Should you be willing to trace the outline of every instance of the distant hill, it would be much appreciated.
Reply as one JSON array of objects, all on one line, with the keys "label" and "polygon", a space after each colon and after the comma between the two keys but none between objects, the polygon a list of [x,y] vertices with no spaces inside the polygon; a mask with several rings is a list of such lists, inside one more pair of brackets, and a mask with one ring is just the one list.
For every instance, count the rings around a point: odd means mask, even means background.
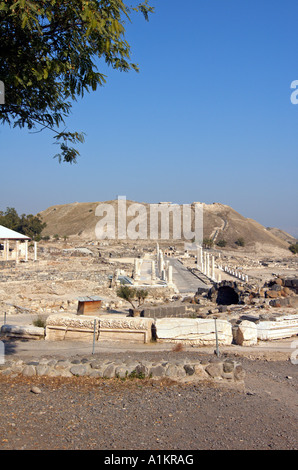
[{"label": "distant hill", "polygon": [[[295,239],[281,230],[272,228],[266,228],[252,219],[244,217],[229,206],[218,203],[212,204],[203,204],[204,230],[204,237],[213,239],[215,244],[220,240],[225,240],[228,246],[235,247],[235,241],[240,238],[244,238],[245,246],[251,246],[256,243],[287,249],[290,243]],[[78,203],[77,202],[63,205],[52,206],[40,213],[42,219],[47,225],[42,234],[52,236],[56,234],[62,237],[66,236],[70,238],[79,238],[83,240],[96,240],[95,227],[100,218],[95,216],[95,211],[98,205],[103,203],[111,205],[115,211],[117,228],[117,212],[118,200],[113,201]],[[141,203],[146,209],[146,213],[149,214],[149,204]],[[135,202],[133,201],[127,201],[127,208]],[[127,224],[136,217],[127,218]],[[150,217],[148,216],[148,225],[150,225]],[[170,217],[170,227],[172,226]]]},{"label": "distant hill", "polygon": [[276,228],[267,227],[267,229],[270,233],[283,240],[289,243],[290,244],[296,243],[296,238],[283,230]]}]

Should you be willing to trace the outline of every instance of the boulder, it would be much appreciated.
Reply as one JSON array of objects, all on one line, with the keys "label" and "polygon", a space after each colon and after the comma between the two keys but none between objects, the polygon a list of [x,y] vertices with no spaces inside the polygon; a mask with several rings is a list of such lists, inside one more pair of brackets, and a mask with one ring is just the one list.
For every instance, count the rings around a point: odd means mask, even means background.
[{"label": "boulder", "polygon": [[26,326],[22,326],[12,325],[6,324],[1,327],[1,334],[2,334],[9,337],[15,337],[25,339],[44,339],[45,333],[45,332],[44,328],[32,326],[33,325]]},{"label": "boulder", "polygon": [[237,329],[236,329],[234,337],[236,344],[243,346],[249,346],[257,344],[258,337],[257,334],[257,327],[255,323],[247,320],[244,320],[239,324]]},{"label": "boulder", "polygon": [[276,290],[270,289],[271,290],[267,290],[265,294],[266,298],[269,298],[274,299],[279,297],[280,293],[280,292]]}]

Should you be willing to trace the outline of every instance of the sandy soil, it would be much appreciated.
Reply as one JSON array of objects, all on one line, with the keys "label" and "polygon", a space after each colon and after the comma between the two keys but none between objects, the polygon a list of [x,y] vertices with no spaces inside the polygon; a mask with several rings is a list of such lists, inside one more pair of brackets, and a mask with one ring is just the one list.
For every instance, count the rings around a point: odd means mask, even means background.
[{"label": "sandy soil", "polygon": [[[246,371],[245,386],[224,386],[208,383],[179,384],[170,380],[155,381],[147,379],[122,380],[112,379],[108,380],[77,377],[72,378],[18,377],[0,376],[0,449],[53,450],[170,450],[245,450],[296,450],[298,446],[297,423],[298,400],[297,395],[298,374],[296,365],[289,360],[270,360],[241,358],[241,363]],[[184,351],[176,353],[170,351],[147,353],[135,351],[132,355],[162,358],[175,354],[198,357],[198,352]],[[39,395],[32,392],[32,385],[39,387]]]}]

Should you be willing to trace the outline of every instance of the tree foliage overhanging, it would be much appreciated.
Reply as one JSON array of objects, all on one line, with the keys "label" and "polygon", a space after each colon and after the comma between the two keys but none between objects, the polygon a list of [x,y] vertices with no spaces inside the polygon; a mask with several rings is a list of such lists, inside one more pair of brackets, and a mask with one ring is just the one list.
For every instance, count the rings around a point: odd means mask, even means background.
[{"label": "tree foliage overhanging", "polygon": [[55,132],[55,140],[60,146],[60,152],[56,155],[60,161],[75,162],[79,152],[69,144],[84,142],[84,133],[76,132],[58,131],[59,126],[64,125],[73,103],[79,97],[83,97],[85,92],[94,91],[105,83],[106,77],[98,71],[96,63],[100,58],[113,68],[121,71],[138,70],[138,66],[130,61],[130,46],[125,37],[125,24],[130,21],[130,16],[133,11],[142,13],[147,21],[149,15],[154,9],[148,5],[148,0],[129,7],[121,0],[73,0],[69,1],[55,0],[0,0],[0,35],[1,39],[0,60],[0,80],[5,84],[5,104],[0,105],[0,123],[22,128],[35,129],[38,124],[40,129],[49,128]]}]

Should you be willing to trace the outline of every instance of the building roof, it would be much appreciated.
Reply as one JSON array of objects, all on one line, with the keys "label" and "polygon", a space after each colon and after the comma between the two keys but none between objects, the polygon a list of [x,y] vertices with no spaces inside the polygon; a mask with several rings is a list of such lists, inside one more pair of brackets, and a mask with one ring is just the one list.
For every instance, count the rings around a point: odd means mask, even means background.
[{"label": "building roof", "polygon": [[80,302],[88,302],[99,301],[103,301],[104,299],[100,297],[96,296],[88,296],[84,297],[79,297],[78,300]]},{"label": "building roof", "polygon": [[30,240],[30,238],[22,234],[7,228],[1,225],[0,226],[0,240]]}]

